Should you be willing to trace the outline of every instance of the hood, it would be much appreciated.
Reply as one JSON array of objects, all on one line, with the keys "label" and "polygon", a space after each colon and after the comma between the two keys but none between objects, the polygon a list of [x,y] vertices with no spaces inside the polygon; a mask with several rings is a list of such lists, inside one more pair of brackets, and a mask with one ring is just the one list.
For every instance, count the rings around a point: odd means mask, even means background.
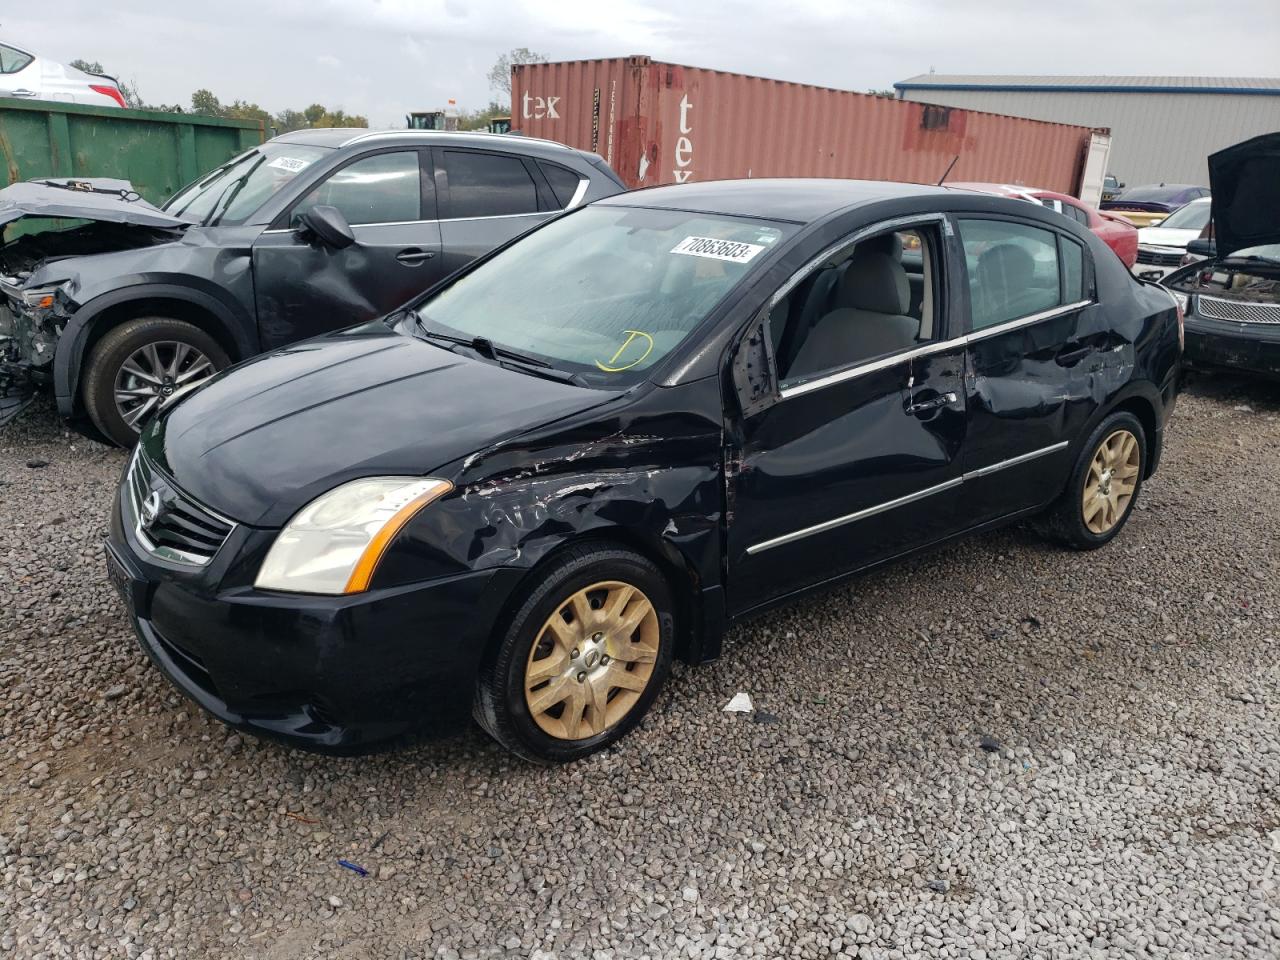
[{"label": "hood", "polygon": [[129,181],[110,178],[50,178],[16,183],[0,190],[0,227],[25,217],[46,218],[69,218],[152,227],[182,228],[191,225],[188,221],[167,214],[140,197]]},{"label": "hood", "polygon": [[348,480],[377,475],[426,475],[472,453],[549,422],[612,400],[618,394],[552,381],[451,352],[410,336],[400,335],[378,321],[268,353],[224,373],[176,403],[147,430],[142,440],[145,452],[187,492],[221,514],[250,525],[277,527],[318,495]]},{"label": "hood", "polygon": [[1266,244],[1280,243],[1280,132],[1258,136],[1210,155],[1208,160],[1212,198],[1212,219],[1217,256],[1222,257],[1244,248]]},{"label": "hood", "polygon": [[1197,229],[1188,229],[1166,228],[1156,226],[1140,228],[1138,235],[1139,243],[1165,247],[1185,248],[1189,241],[1199,236],[1201,231]]}]

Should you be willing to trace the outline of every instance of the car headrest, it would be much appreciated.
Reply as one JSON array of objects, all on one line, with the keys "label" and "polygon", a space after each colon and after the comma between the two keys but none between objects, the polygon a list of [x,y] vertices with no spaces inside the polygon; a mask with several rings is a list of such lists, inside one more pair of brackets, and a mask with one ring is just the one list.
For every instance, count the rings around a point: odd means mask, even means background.
[{"label": "car headrest", "polygon": [[910,291],[908,278],[902,265],[884,252],[859,248],[847,264],[841,278],[837,298],[838,306],[893,315],[905,315],[910,303]]},{"label": "car headrest", "polygon": [[1002,243],[986,250],[979,257],[977,263],[977,280],[984,286],[1010,291],[1021,290],[1030,286],[1035,274],[1035,261],[1031,254],[1022,247],[1013,243]]},{"label": "car headrest", "polygon": [[896,261],[901,262],[903,253],[903,246],[899,235],[895,232],[888,232],[863,241],[859,244],[859,249],[869,252],[880,252],[886,254]]}]

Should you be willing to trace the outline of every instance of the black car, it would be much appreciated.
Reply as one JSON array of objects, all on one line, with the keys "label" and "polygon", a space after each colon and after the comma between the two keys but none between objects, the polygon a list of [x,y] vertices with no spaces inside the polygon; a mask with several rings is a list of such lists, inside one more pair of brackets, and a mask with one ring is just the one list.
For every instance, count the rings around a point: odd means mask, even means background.
[{"label": "black car", "polygon": [[1165,277],[1163,282],[1181,302],[1186,316],[1186,358],[1189,364],[1206,367],[1222,367],[1280,379],[1280,133],[1264,134],[1210,155],[1209,166],[1213,195],[1211,214],[1212,240],[1193,241],[1187,246],[1189,255],[1206,257]]},{"label": "black car", "polygon": [[725,625],[810,589],[954,537],[1034,515],[1052,535],[1077,548],[1100,547],[1117,534],[1158,459],[1177,390],[1180,319],[1169,292],[1133,277],[1093,233],[1041,206],[963,191],[883,182],[752,180],[679,185],[619,195],[562,216],[475,265],[407,310],[267,354],[214,378],[164,411],[143,434],[113,506],[107,560],[148,656],[190,697],[229,724],[322,749],[353,750],[467,709],[509,749],[539,760],[567,760],[601,748],[635,724],[653,700],[675,656],[694,663],[717,657]]},{"label": "black car", "polygon": [[141,426],[169,397],[241,359],[360,320],[376,318],[414,297],[473,259],[559,212],[625,189],[601,158],[550,141],[485,134],[319,128],[286,134],[244,153],[180,191],[159,210],[139,198],[126,181],[54,180],[20,183],[0,191],[0,225],[26,218],[63,217],[88,222],[73,230],[20,235],[0,248],[0,286],[7,302],[0,315],[0,424],[41,384],[52,384],[61,415],[121,445],[132,445]]}]

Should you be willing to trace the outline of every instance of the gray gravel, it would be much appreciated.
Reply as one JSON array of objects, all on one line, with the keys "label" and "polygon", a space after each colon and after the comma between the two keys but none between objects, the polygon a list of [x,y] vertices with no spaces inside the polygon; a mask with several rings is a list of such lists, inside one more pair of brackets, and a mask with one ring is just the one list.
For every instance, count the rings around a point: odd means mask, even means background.
[{"label": "gray gravel", "polygon": [[[1048,547],[1018,527],[892,567],[734,630],[721,663],[697,670],[679,668],[649,721],[610,753],[564,768],[541,770],[511,759],[474,730],[396,754],[348,761],[316,757],[234,735],[181,699],[143,660],[101,572],[99,537],[124,455],[61,432],[46,405],[31,409],[0,438],[0,956],[190,958],[631,957],[1277,957],[1280,952],[1280,641],[1277,533],[1280,527],[1280,388],[1203,379],[1180,401],[1163,467],[1122,537],[1103,552],[1079,556]],[[739,689],[751,693],[755,715],[720,710]],[[341,857],[370,871],[364,878],[336,863]]]}]

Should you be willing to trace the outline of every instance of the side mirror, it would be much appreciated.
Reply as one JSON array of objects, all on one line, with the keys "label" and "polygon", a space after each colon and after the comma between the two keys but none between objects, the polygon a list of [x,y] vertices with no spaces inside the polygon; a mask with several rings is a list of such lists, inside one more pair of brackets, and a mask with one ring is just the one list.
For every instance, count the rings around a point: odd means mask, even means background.
[{"label": "side mirror", "polygon": [[1121,181],[1117,182],[1117,187],[1122,189],[1126,186],[1125,182]]},{"label": "side mirror", "polygon": [[1189,241],[1186,248],[1188,253],[1208,258],[1215,256],[1215,244],[1214,240],[1205,238],[1197,238]]},{"label": "side mirror", "polygon": [[297,222],[300,230],[315,237],[321,242],[336,249],[343,249],[355,243],[355,235],[342,213],[335,207],[328,205],[316,205],[301,215]]}]

